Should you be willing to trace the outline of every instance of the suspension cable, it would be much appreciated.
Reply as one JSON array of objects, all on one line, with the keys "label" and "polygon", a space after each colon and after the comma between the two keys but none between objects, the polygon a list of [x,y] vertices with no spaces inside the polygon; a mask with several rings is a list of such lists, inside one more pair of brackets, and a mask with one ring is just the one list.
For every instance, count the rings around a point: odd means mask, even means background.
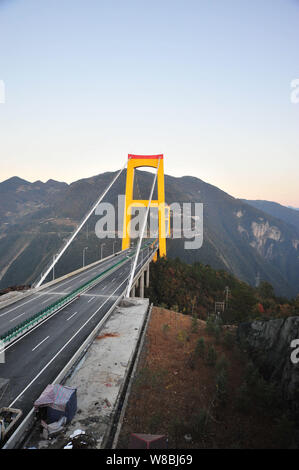
[{"label": "suspension cable", "polygon": [[45,271],[41,276],[41,278],[35,283],[33,287],[39,287],[61,257],[73,240],[89,218],[95,209],[105,196],[127,165],[127,161],[119,171],[112,181],[101,195],[75,230],[62,248],[57,255],[53,260]]}]

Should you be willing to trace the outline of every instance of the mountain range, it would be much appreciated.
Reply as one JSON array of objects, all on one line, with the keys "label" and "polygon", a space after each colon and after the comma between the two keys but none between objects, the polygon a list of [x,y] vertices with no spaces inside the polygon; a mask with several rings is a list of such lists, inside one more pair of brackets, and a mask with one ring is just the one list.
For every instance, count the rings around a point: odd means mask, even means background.
[{"label": "mountain range", "polygon": [[[178,257],[187,262],[199,261],[214,268],[229,271],[242,280],[255,285],[257,277],[272,284],[279,296],[295,297],[299,292],[299,211],[269,201],[253,201],[236,199],[218,188],[192,176],[176,177],[165,175],[165,196],[167,203],[180,202],[202,202],[204,210],[204,234],[202,247],[197,250],[184,250],[184,240],[174,239],[167,240],[167,252],[169,257]],[[88,178],[82,179],[70,184],[50,180],[45,183],[39,181],[31,183],[16,176],[0,183],[0,289],[14,285],[31,283],[41,274],[42,270],[73,230],[87,210],[113,178],[116,172],[107,172]],[[55,268],[55,275],[58,276],[82,266],[82,250],[87,246],[86,263],[92,262],[100,257],[100,244],[105,242],[104,255],[111,254],[113,239],[99,240],[95,235],[94,229],[98,216],[93,215],[78,237],[64,255]],[[153,177],[152,173],[136,170],[137,179],[136,198],[145,198],[149,195]],[[105,201],[117,204],[119,194],[125,194],[125,174],[124,171],[106,197]],[[120,249],[121,241],[117,239],[115,249]]]}]

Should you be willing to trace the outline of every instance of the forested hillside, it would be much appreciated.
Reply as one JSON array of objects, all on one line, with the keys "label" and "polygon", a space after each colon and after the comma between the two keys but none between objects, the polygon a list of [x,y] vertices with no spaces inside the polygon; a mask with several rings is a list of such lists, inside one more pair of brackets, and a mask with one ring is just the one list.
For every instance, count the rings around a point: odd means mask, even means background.
[{"label": "forested hillside", "polygon": [[[225,311],[221,315],[225,323],[237,323],[254,319],[262,319],[277,318],[295,315],[299,315],[299,296],[293,300],[275,296],[273,287],[266,281],[262,281],[258,288],[253,287],[223,270],[216,270],[207,265],[199,263],[187,264],[177,258],[175,259],[160,259],[155,263],[151,263],[151,281],[150,286],[145,293],[155,305],[167,308],[179,312],[195,316],[201,319],[207,319],[209,313],[215,313],[215,302],[225,302]],[[226,289],[228,289],[228,294],[226,297]]]}]

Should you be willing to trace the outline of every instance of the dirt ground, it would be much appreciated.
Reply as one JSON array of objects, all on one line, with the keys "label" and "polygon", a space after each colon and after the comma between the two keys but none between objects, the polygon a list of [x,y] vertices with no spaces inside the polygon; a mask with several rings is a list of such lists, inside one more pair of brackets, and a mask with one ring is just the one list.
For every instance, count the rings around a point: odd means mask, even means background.
[{"label": "dirt ground", "polygon": [[[261,415],[252,402],[250,413],[239,410],[236,405],[236,394],[244,378],[245,367],[248,360],[235,343],[234,336],[235,332],[233,327],[226,327],[231,330],[232,345],[224,342],[225,329],[218,338],[206,332],[206,322],[197,320],[197,331],[192,330],[192,317],[157,307],[153,310],[140,360],[130,396],[118,443],[118,448],[128,448],[131,433],[165,434],[168,439],[168,448],[275,448],[272,434],[275,424],[273,418]],[[225,403],[219,402],[215,380],[219,369],[216,362],[225,355],[227,366],[227,383]],[[192,361],[196,344],[200,337],[204,338],[205,350],[212,344],[217,353],[217,359],[213,365],[209,365],[205,357],[198,356]]]}]

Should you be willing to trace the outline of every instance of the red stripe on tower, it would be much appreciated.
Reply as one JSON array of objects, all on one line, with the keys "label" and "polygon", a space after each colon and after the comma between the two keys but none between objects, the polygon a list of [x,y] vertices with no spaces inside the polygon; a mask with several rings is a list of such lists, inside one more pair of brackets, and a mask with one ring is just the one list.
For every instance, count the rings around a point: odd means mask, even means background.
[{"label": "red stripe on tower", "polygon": [[128,159],[163,159],[163,154],[157,155],[137,155],[129,154],[128,157]]}]

